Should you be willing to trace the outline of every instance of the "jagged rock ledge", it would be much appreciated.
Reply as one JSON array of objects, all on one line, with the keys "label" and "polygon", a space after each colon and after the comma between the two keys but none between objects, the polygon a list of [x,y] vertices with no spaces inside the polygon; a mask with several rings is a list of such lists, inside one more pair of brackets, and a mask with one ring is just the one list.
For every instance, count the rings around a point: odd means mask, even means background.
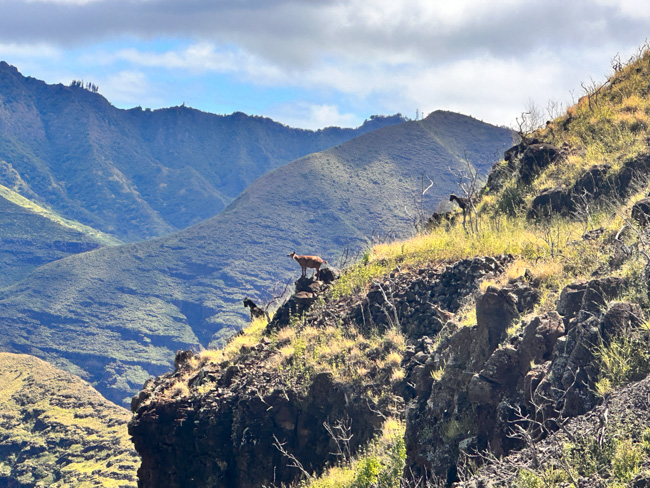
[{"label": "jagged rock ledge", "polygon": [[[142,465],[138,473],[141,487],[183,487],[202,486],[225,487],[250,487],[291,482],[301,475],[274,446],[276,439],[310,472],[320,472],[327,463],[335,462],[336,445],[322,424],[352,418],[352,451],[359,449],[378,431],[385,415],[402,415],[404,411],[403,395],[410,396],[405,382],[394,383],[394,391],[377,397],[376,393],[385,389],[390,371],[377,369],[368,371],[362,385],[339,381],[331,373],[322,372],[298,384],[288,371],[279,370],[274,360],[280,347],[265,337],[255,347],[244,351],[232,362],[193,369],[191,353],[178,359],[176,371],[148,382],[132,403],[134,416],[128,427],[136,448],[142,458]],[[513,257],[500,256],[464,260],[452,265],[429,265],[417,270],[397,270],[373,284],[366,296],[351,296],[336,300],[326,300],[326,304],[304,313],[304,324],[324,328],[329,325],[354,326],[363,333],[376,334],[397,325],[410,337],[416,339],[437,334],[469,298],[478,292],[478,287],[483,278],[500,275]],[[382,358],[393,351],[388,341],[382,346],[364,353]],[[297,293],[304,293],[304,283],[298,282]]]}]

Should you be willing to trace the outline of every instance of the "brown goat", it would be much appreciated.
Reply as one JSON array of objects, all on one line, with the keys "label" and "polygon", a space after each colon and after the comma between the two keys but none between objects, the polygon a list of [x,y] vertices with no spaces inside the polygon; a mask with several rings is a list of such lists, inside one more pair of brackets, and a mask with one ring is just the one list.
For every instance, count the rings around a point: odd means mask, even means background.
[{"label": "brown goat", "polygon": [[320,278],[320,267],[328,262],[317,256],[307,256],[297,255],[294,251],[287,255],[289,257],[296,260],[300,265],[302,269],[302,277],[306,277],[307,268],[312,268],[316,270],[316,280],[318,281]]}]

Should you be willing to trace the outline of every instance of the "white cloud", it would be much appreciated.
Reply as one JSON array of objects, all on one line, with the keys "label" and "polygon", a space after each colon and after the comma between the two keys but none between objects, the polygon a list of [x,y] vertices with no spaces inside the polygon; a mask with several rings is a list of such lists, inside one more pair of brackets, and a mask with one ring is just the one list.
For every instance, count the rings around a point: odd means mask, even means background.
[{"label": "white cloud", "polygon": [[61,58],[62,50],[50,44],[44,43],[0,43],[0,57],[3,59],[17,58],[22,59],[37,59],[41,58],[46,59],[52,59]]},{"label": "white cloud", "polygon": [[[300,91],[296,98],[311,100],[286,105],[297,111],[294,120],[338,125],[352,119],[351,112],[359,112],[357,119],[375,113],[429,111],[441,108],[462,111],[496,123],[510,123],[530,97],[543,104],[548,98],[567,99],[569,90],[580,90],[580,82],[604,75],[610,59],[619,52],[624,61],[650,32],[650,3],[631,0],[453,0],[317,0],[250,0],[234,2],[205,0],[3,0],[3,15],[0,19],[0,40],[9,39],[0,49],[25,49],[25,59],[36,45],[45,53],[76,52],[76,61],[81,64],[79,76],[99,81],[101,92],[117,103],[145,104],[171,98],[164,92],[172,90],[176,99],[196,100],[170,84],[184,78],[203,85],[223,74],[230,84],[241,83],[261,91],[279,89]],[[73,68],[60,62],[60,71],[70,72]],[[292,117],[285,111],[283,122]],[[274,106],[271,99],[264,106]]]},{"label": "white cloud", "polygon": [[137,71],[121,71],[112,75],[105,79],[99,79],[96,84],[99,85],[100,92],[110,101],[116,105],[131,106],[158,107],[161,103],[163,99],[161,95],[153,84],[149,82],[145,74]]},{"label": "white cloud", "polygon": [[643,0],[596,0],[597,4],[616,8],[624,16],[631,18],[641,18],[650,19],[650,3]]},{"label": "white cloud", "polygon": [[341,113],[336,105],[320,104],[315,104],[301,101],[285,104],[271,109],[271,111],[268,115],[274,119],[289,126],[315,130],[329,126],[352,127],[359,125],[362,121],[359,121],[357,116],[352,113]]}]

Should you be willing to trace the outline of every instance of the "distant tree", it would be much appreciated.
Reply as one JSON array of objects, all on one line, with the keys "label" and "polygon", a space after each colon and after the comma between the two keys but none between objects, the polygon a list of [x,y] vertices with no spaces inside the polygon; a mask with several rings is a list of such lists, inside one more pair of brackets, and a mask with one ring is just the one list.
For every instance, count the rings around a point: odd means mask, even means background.
[{"label": "distant tree", "polygon": [[93,83],[89,82],[86,83],[82,80],[73,80],[70,85],[70,87],[79,88],[80,88],[84,89],[93,93],[97,93],[99,91],[99,87]]}]

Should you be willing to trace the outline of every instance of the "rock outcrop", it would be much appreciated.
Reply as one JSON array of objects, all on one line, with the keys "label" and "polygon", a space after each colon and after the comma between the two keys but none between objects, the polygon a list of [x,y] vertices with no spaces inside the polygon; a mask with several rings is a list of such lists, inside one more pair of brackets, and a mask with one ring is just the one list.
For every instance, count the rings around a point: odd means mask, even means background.
[{"label": "rock outcrop", "polygon": [[[563,290],[556,311],[525,317],[535,304],[535,290],[520,282],[516,284],[519,294],[513,293],[513,283],[499,289],[490,286],[476,301],[477,326],[460,328],[453,324],[436,348],[426,349],[407,365],[407,381],[413,382],[416,394],[407,407],[407,429],[406,433],[408,470],[418,476],[432,475],[450,482],[456,481],[456,461],[461,450],[468,452],[487,449],[499,456],[523,447],[521,439],[512,436],[512,422],[525,416],[544,418],[548,429],[558,428],[553,419],[565,419],[585,414],[600,402],[594,387],[599,371],[594,349],[597,344],[606,344],[623,331],[638,327],[644,317],[638,305],[611,301],[622,290],[624,283],[621,279],[606,278],[571,284]],[[520,326],[516,332],[506,332],[518,322]]]},{"label": "rock outcrop", "polygon": [[[352,451],[359,449],[376,433],[386,415],[403,415],[405,402],[400,395],[413,396],[406,382],[395,383],[393,393],[387,391],[378,398],[376,393],[386,389],[390,369],[370,369],[359,384],[347,383],[326,372],[302,378],[298,385],[291,372],[278,369],[276,362],[282,343],[273,344],[268,336],[251,349],[243,348],[235,360],[196,366],[196,359],[192,353],[177,354],[176,371],[148,382],[132,402],[133,418],[128,428],[143,463],[138,474],[141,487],[257,487],[274,483],[288,483],[298,478],[301,474],[278,448],[280,443],[286,452],[293,454],[307,472],[319,472],[327,464],[335,461],[336,446],[323,424],[351,418]],[[334,324],[355,327],[361,332],[372,336],[397,326],[415,341],[427,342],[449,323],[466,299],[477,293],[481,279],[500,275],[513,257],[500,256],[464,260],[449,266],[429,266],[413,271],[396,270],[381,281],[375,282],[365,297],[348,297],[326,303],[315,310],[302,309],[303,320],[315,328],[325,328]],[[296,295],[310,293],[312,303],[323,285],[309,280],[298,280],[295,295],[286,303],[297,303]],[[388,340],[380,348],[363,351],[366,355],[384,359],[393,350]],[[274,319],[267,333],[271,333],[283,325]],[[414,349],[407,352],[415,362],[419,356]],[[297,312],[282,312],[279,317],[290,316]]]}]

